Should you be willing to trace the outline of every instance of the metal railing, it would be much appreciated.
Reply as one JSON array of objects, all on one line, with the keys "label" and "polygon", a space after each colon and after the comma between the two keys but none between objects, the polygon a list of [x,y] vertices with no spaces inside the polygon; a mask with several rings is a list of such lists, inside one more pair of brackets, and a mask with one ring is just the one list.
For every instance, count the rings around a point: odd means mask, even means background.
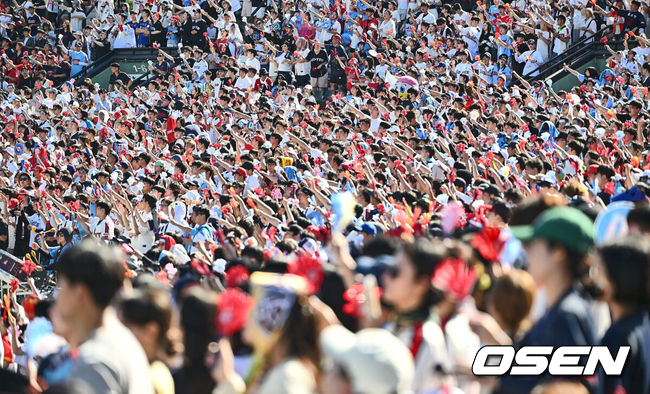
[{"label": "metal railing", "polygon": [[601,39],[611,33],[613,26],[606,26],[590,36],[582,38],[569,47],[562,53],[549,59],[549,60],[539,66],[535,71],[539,71],[539,74],[534,76],[524,76],[528,81],[543,80],[560,70],[566,64],[568,65],[573,64],[579,59],[590,53],[598,46],[602,46]]},{"label": "metal railing", "polygon": [[[121,48],[119,49],[113,49],[109,52],[96,60],[91,64],[83,68],[81,72],[75,75],[75,84],[80,84],[87,78],[91,78],[105,69],[110,63],[128,60],[146,60],[155,59],[158,49],[150,48]],[[175,56],[177,48],[165,47],[160,49]],[[147,75],[148,73],[143,74]]]},{"label": "metal railing", "polygon": [[[134,79],[131,86],[131,89],[134,89],[135,87],[144,85],[160,77],[157,75],[147,72]],[[180,61],[176,60],[175,59],[174,63],[170,64],[170,70],[175,67],[177,67],[182,64],[181,63]],[[175,48],[164,48],[167,49],[177,49]]]}]

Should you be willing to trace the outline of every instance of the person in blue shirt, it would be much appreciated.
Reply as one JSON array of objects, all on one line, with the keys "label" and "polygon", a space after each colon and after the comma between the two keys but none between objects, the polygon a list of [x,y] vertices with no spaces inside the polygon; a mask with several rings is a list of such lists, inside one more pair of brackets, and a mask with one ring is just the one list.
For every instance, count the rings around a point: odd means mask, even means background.
[{"label": "person in blue shirt", "polygon": [[76,42],[74,49],[70,49],[68,52],[72,63],[71,66],[70,76],[73,77],[82,71],[85,66],[89,64],[88,56],[82,50],[82,46],[81,42]]},{"label": "person in blue shirt", "polygon": [[144,47],[149,46],[150,40],[150,33],[153,28],[153,23],[150,18],[150,14],[148,10],[143,10],[141,14],[142,15],[141,19],[137,24],[136,33],[138,33],[137,38],[137,47]]},{"label": "person in blue shirt", "polygon": [[497,50],[497,56],[506,55],[509,59],[512,55],[513,45],[513,39],[510,33],[506,24],[501,24],[499,30],[502,33],[496,38]]},{"label": "person in blue shirt", "polygon": [[[531,225],[511,227],[512,233],[524,243],[530,273],[543,290],[548,307],[545,313],[515,347],[518,349],[525,346],[591,346],[596,343],[595,329],[590,310],[590,300],[585,294],[583,283],[588,273],[587,257],[594,244],[594,228],[591,219],[576,208],[568,207],[555,207],[544,211]],[[529,393],[538,385],[554,379],[547,371],[540,376],[518,376],[506,375],[501,378],[499,393]],[[584,366],[587,359],[580,359],[580,365]]]},{"label": "person in blue shirt", "polygon": [[40,233],[39,242],[35,242],[32,246],[33,249],[43,256],[49,259],[49,264],[43,267],[47,270],[49,266],[56,264],[59,260],[65,250],[72,246],[73,235],[67,228],[61,228],[56,233],[56,240],[57,246],[53,247],[48,246],[44,238],[44,234]]},{"label": "person in blue shirt", "polygon": [[506,78],[505,82],[505,86],[509,85],[512,75],[510,68],[507,64],[508,56],[504,54],[500,55],[497,63],[492,67],[490,72],[491,82],[496,85],[498,85],[498,79],[499,75],[504,75]]},{"label": "person in blue shirt", "polygon": [[178,20],[172,17],[169,24],[166,29],[166,35],[165,35],[167,42],[167,47],[177,47],[178,43],[178,32],[179,34]]},{"label": "person in blue shirt", "polygon": [[132,28],[135,32],[137,28],[138,30],[139,25],[139,21],[137,19],[137,13],[131,13],[129,16],[130,20],[127,22],[125,22],[125,24]]},{"label": "person in blue shirt", "polygon": [[650,320],[648,314],[650,303],[650,292],[648,288],[648,282],[650,267],[650,238],[638,236],[628,236],[601,246],[594,260],[594,279],[598,287],[602,292],[602,296],[609,306],[612,318],[612,324],[603,336],[600,345],[607,346],[613,357],[617,355],[621,346],[629,346],[630,350],[621,374],[617,376],[606,376],[601,367],[598,371],[598,384],[596,392],[600,394],[627,393],[650,394]]}]

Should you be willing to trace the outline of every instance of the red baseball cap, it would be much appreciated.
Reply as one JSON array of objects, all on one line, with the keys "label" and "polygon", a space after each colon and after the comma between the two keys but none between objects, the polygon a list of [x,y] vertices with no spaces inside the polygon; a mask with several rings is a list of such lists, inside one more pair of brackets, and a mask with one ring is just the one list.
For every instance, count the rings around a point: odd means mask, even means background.
[{"label": "red baseball cap", "polygon": [[593,164],[589,166],[587,171],[586,174],[589,175],[596,174],[599,166],[594,164]]}]

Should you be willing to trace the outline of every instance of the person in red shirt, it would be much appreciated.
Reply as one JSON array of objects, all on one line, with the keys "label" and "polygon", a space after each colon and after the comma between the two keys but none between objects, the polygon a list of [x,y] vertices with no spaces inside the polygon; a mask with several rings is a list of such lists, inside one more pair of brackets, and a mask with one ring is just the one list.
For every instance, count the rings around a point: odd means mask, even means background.
[{"label": "person in red shirt", "polygon": [[353,82],[358,82],[360,78],[360,72],[357,66],[358,61],[355,57],[349,60],[347,65],[344,70],[347,76],[347,91],[350,91]]},{"label": "person in red shirt", "polygon": [[363,29],[367,34],[371,27],[372,26],[374,26],[375,31],[379,23],[375,17],[374,12],[371,8],[367,7],[365,11],[366,15],[364,19],[362,20],[360,24]]},{"label": "person in red shirt", "polygon": [[8,314],[4,306],[0,305],[0,335],[2,339],[3,353],[3,357],[0,361],[0,368],[6,368],[10,364],[14,362],[14,356],[11,343],[8,332],[9,325],[8,318]]},{"label": "person in red shirt", "polygon": [[13,62],[7,58],[3,56],[5,68],[5,79],[8,83],[17,84],[18,84],[20,75],[19,73],[19,69],[15,66]]}]

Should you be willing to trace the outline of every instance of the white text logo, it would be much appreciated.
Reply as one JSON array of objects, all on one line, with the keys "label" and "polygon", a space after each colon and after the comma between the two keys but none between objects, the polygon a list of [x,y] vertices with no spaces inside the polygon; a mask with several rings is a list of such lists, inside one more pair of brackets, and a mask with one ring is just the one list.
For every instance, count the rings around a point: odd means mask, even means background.
[{"label": "white text logo", "polygon": [[[511,346],[484,346],[476,354],[472,367],[473,375],[480,376],[525,375],[529,376],[540,375],[547,371],[553,376],[594,376],[599,363],[606,375],[615,376],[620,375],[630,351],[630,346],[621,346],[614,358],[606,346],[563,346],[554,350],[552,346],[529,346],[523,347],[517,351]],[[586,363],[580,363],[581,356],[587,358]]]}]

